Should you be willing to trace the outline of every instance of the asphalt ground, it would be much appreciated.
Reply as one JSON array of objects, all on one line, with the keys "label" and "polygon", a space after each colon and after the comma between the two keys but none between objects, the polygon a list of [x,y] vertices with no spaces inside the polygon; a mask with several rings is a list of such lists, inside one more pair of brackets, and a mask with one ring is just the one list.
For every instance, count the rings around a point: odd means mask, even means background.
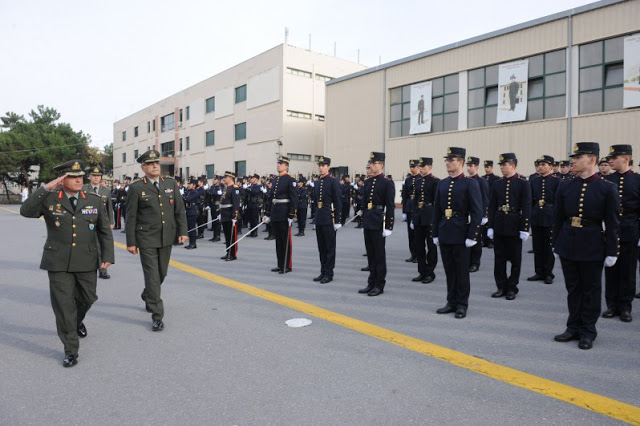
[{"label": "asphalt ground", "polygon": [[[315,233],[308,224],[305,237],[293,237],[293,272],[283,275],[269,272],[276,263],[274,241],[264,241],[265,233],[240,241],[237,262],[223,262],[224,244],[198,240],[198,249],[189,251],[176,246],[171,257],[175,262],[163,286],[165,329],[159,333],[151,332],[151,319],[139,297],[144,284],[139,258],[123,250],[124,235],[115,230],[116,262],[109,270],[111,280],[98,280],[98,299],[85,320],[89,336],[81,340],[79,364],[70,370],[61,366],[63,355],[49,299],[46,271],[38,269],[46,234],[44,222],[17,216],[18,206],[0,207],[1,251],[0,268],[0,424],[238,424],[527,424],[614,424],[624,420],[640,424],[640,317],[626,324],[616,319],[598,320],[599,335],[591,351],[578,350],[576,342],[556,343],[552,336],[564,331],[567,313],[566,296],[560,265],[556,265],[554,285],[525,281],[533,272],[533,255],[526,253],[531,243],[525,242],[520,290],[516,301],[490,298],[494,290],[492,250],[484,249],[480,271],[471,275],[471,300],[466,320],[434,313],[446,303],[446,286],[440,258],[434,282],[428,285],[410,282],[417,273],[416,265],[404,262],[408,255],[406,224],[399,220],[392,236],[387,239],[387,284],[383,295],[371,298],[356,292],[366,284],[363,236],[353,223],[338,232],[338,252],[334,281],[323,286],[311,280],[320,273]],[[303,328],[288,328],[284,321],[299,317],[310,318],[314,324]],[[454,359],[469,355],[481,365],[459,366]],[[503,376],[494,372],[511,367]],[[554,392],[559,389],[565,393],[562,399]],[[549,386],[545,391],[538,378]]]}]

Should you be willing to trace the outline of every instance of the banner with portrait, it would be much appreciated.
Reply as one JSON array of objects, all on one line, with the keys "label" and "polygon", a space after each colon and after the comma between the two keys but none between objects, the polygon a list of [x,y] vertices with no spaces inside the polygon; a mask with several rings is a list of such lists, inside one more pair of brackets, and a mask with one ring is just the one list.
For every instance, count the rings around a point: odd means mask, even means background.
[{"label": "banner with portrait", "polygon": [[623,104],[623,108],[630,108],[640,106],[640,34],[636,34],[624,38],[624,71]]},{"label": "banner with portrait", "polygon": [[528,60],[525,59],[499,65],[498,88],[497,123],[520,121],[526,120],[528,91]]},{"label": "banner with portrait", "polygon": [[432,89],[432,85],[431,80],[427,82],[418,83],[411,86],[410,101],[410,134],[427,133],[431,131],[431,117],[432,111],[431,107]]}]

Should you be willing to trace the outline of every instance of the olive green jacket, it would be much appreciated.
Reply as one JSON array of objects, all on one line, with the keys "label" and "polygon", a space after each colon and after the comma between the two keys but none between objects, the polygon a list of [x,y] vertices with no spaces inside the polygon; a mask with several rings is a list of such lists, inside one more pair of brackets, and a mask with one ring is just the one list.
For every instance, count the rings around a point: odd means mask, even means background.
[{"label": "olive green jacket", "polygon": [[[110,224],[114,224],[114,212],[112,199],[111,192],[108,188],[104,187],[100,184],[98,188],[98,195],[102,198],[103,206],[105,207],[107,214],[109,218]],[[86,192],[93,193],[93,189],[91,184],[86,184],[81,188]]]},{"label": "olive green jacket", "polygon": [[184,203],[175,180],[169,177],[158,179],[159,188],[157,189],[145,176],[130,185],[127,195],[126,222],[126,236],[127,246],[135,246],[141,248],[157,248],[171,246],[177,236],[187,236],[187,227]]},{"label": "olive green jacket", "polygon": [[49,271],[86,272],[98,270],[99,264],[98,243],[100,249],[103,262],[114,263],[114,244],[108,216],[100,196],[82,191],[77,194],[77,205],[75,212],[68,198],[60,186],[53,193],[40,186],[22,205],[19,213],[24,217],[37,218],[43,216],[47,227],[47,236],[41,261],[40,268]]}]

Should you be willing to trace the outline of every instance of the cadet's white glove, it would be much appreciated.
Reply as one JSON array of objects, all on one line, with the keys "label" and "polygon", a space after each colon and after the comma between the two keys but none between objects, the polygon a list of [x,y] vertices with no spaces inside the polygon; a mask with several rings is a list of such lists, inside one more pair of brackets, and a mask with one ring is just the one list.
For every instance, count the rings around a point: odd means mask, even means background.
[{"label": "cadet's white glove", "polygon": [[307,184],[311,187],[314,187],[314,182],[311,182],[311,181]]},{"label": "cadet's white glove", "polygon": [[263,221],[263,222],[267,224],[270,223],[271,220],[269,216],[264,216]]},{"label": "cadet's white glove", "polygon": [[383,229],[382,235],[386,238],[387,237],[391,235],[392,233],[392,231],[387,229]]},{"label": "cadet's white glove", "polygon": [[637,245],[639,248],[640,246],[640,239]]},{"label": "cadet's white glove", "polygon": [[291,226],[292,226],[293,220],[294,219],[289,219],[291,218],[287,219],[288,221],[288,225]]},{"label": "cadet's white glove", "polygon": [[207,206],[203,209],[206,211],[210,211],[210,206]]},{"label": "cadet's white glove", "polygon": [[218,221],[222,220],[221,219],[221,215],[218,215],[217,218]]},{"label": "cadet's white glove", "polygon": [[222,195],[222,191],[220,190],[218,190],[217,193],[217,195]]},{"label": "cadet's white glove", "polygon": [[232,219],[232,226],[236,227],[235,226],[237,221],[236,219]]},{"label": "cadet's white glove", "polygon": [[489,239],[493,239],[494,235],[494,232],[492,228],[489,228],[487,231],[487,236]]},{"label": "cadet's white glove", "polygon": [[[361,216],[363,215],[363,211],[361,210],[359,210],[356,214],[357,216]],[[640,246],[640,241],[639,244]]]},{"label": "cadet's white glove", "polygon": [[469,239],[466,239],[465,242],[465,246],[468,248],[475,246],[477,243],[477,241]]},{"label": "cadet's white glove", "polygon": [[439,238],[437,237],[433,237],[435,238],[432,238],[434,245],[438,246],[439,244]]},{"label": "cadet's white glove", "polygon": [[414,221],[410,222],[410,229],[414,230],[415,228],[414,222],[412,222]]},{"label": "cadet's white glove", "polygon": [[611,267],[615,265],[617,261],[617,257],[615,256],[608,256],[605,258],[604,265],[606,267]]},{"label": "cadet's white glove", "polygon": [[263,187],[261,188],[261,192],[262,192],[266,194],[267,193],[267,189]]},{"label": "cadet's white glove", "polygon": [[523,242],[527,241],[530,235],[529,232],[521,231],[519,233],[519,237]]},{"label": "cadet's white glove", "polygon": [[342,225],[338,223],[333,225],[334,231],[335,231],[339,230],[342,226]]},{"label": "cadet's white glove", "polygon": [[488,218],[484,217],[481,220],[481,225],[483,226],[487,224],[488,222]]},{"label": "cadet's white glove", "polygon": [[407,216],[404,212],[402,215],[402,219],[405,220],[407,219]]},{"label": "cadet's white glove", "polygon": [[247,185],[246,183],[241,186],[245,189],[248,187],[248,183]]}]

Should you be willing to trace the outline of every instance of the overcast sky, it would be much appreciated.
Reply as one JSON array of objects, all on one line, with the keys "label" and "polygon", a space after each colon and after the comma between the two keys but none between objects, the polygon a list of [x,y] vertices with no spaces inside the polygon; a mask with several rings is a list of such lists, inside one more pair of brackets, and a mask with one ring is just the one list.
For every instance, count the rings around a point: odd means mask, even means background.
[{"label": "overcast sky", "polygon": [[102,1],[0,0],[0,115],[10,111],[25,115],[39,104],[55,108],[63,115],[61,120],[90,135],[95,146],[101,147],[113,141],[113,122],[284,42],[284,28],[289,27],[289,44],[308,48],[310,33],[312,51],[333,55],[335,41],[338,56],[356,62],[359,56],[361,64],[373,66],[475,36],[589,3],[578,0],[540,0],[529,2],[449,0],[445,1],[401,0],[234,1],[152,0]]}]

